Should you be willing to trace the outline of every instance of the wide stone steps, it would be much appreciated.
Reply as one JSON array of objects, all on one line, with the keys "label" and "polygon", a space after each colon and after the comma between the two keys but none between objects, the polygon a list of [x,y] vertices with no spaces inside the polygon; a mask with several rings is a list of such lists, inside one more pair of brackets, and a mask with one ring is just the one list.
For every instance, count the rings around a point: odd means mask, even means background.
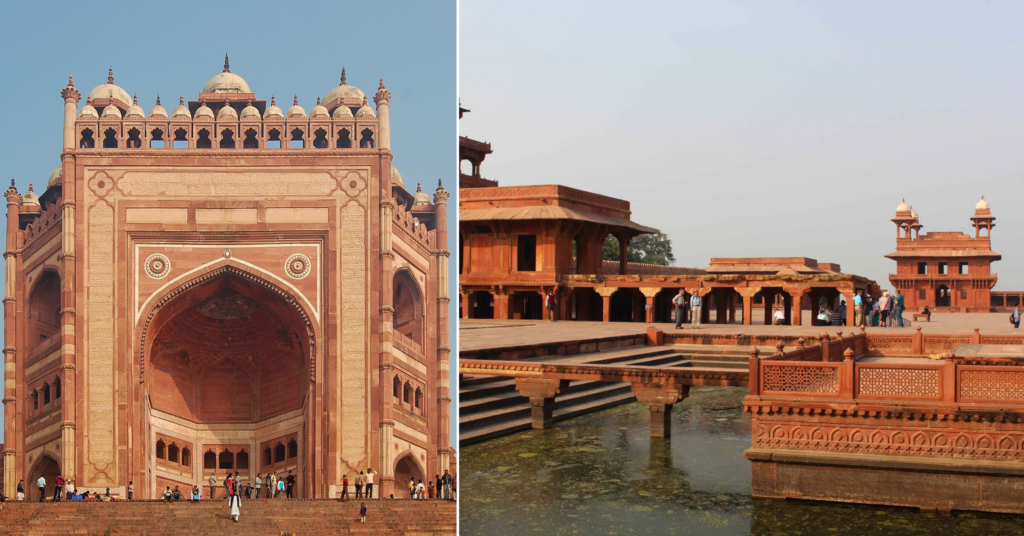
[{"label": "wide stone steps", "polygon": [[278,535],[289,532],[298,535],[343,534],[425,535],[456,533],[456,504],[452,501],[374,500],[366,501],[368,509],[367,523],[359,522],[359,501],[307,500],[242,500],[240,522],[234,522],[229,518],[227,500],[169,503],[154,501],[69,502],[56,503],[8,502],[0,506],[0,533],[15,535],[129,535],[214,534]]},{"label": "wide stone steps", "polygon": [[[497,376],[461,376],[459,389],[460,444],[469,444],[531,428],[531,409],[529,401],[515,390],[514,379]],[[567,356],[547,356],[523,360],[570,364],[592,364],[673,368],[696,367],[713,372],[731,372],[747,370],[749,360],[749,348],[740,347],[679,346],[631,347],[596,353]],[[556,422],[587,413],[635,401],[630,384],[589,381],[573,381],[555,400],[552,419]]]}]

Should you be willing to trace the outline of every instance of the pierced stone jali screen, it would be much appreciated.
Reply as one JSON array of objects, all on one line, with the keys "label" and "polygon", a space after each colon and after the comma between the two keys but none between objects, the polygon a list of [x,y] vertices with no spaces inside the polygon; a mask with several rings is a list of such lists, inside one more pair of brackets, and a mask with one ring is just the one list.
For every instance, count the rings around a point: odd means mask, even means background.
[{"label": "pierced stone jali screen", "polygon": [[830,394],[837,394],[839,389],[839,371],[838,366],[832,367],[765,365],[762,369],[761,379],[763,392],[792,392]]},{"label": "pierced stone jali screen", "polygon": [[880,353],[884,355],[903,354],[908,354],[912,353],[913,347],[913,336],[886,336],[868,335],[868,350],[872,353]]},{"label": "pierced stone jali screen", "polygon": [[935,369],[916,369],[869,367],[858,367],[858,394],[867,395],[877,395],[899,397],[926,397],[935,398],[939,397],[939,371]]},{"label": "pierced stone jali screen", "polygon": [[974,370],[969,369],[960,371],[960,386],[959,399],[1012,400],[1024,400],[1024,371],[1016,370]]}]

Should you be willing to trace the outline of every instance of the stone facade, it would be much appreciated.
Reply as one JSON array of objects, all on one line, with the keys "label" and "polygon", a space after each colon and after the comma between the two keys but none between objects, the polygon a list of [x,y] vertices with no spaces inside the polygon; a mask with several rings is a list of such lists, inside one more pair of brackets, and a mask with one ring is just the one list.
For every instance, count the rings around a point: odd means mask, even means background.
[{"label": "stone facade", "polygon": [[999,279],[991,271],[991,262],[1001,260],[1001,255],[991,250],[991,229],[995,226],[988,202],[983,197],[976,205],[972,223],[975,229],[975,237],[959,232],[936,232],[920,234],[922,226],[917,212],[908,204],[901,202],[893,220],[897,227],[897,251],[885,256],[897,262],[897,272],[888,276],[892,285],[903,293],[907,311],[921,311],[926,305],[931,311],[968,312],[988,312],[992,310],[991,290]]},{"label": "stone facade", "polygon": [[152,498],[167,485],[187,486],[236,470],[245,481],[268,471],[297,474],[297,497],[337,497],[343,476],[374,468],[380,497],[413,475],[432,476],[450,467],[448,359],[447,192],[439,185],[434,195],[407,192],[392,162],[387,91],[382,79],[370,108],[366,95],[343,79],[307,114],[297,102],[286,112],[257,98],[225,62],[224,71],[211,79],[195,101],[180,103],[169,115],[159,102],[147,114],[112,79],[90,92],[85,107],[71,79],[64,91],[63,160],[41,195],[9,188],[5,296],[5,493],[11,495],[18,480],[58,471],[82,488],[121,491],[133,480],[137,498]]}]

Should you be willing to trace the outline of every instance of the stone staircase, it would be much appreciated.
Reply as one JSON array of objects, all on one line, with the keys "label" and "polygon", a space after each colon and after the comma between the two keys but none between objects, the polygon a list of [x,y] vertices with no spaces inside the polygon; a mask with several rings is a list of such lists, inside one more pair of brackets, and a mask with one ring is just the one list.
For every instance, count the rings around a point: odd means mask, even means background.
[{"label": "stone staircase", "polygon": [[142,536],[204,534],[243,534],[247,536],[270,535],[277,536],[290,532],[298,536],[335,534],[344,535],[427,535],[456,533],[456,503],[452,501],[426,500],[367,500],[368,515],[366,523],[359,522],[359,501],[313,500],[243,500],[239,523],[230,519],[226,500],[168,503],[158,501],[71,502],[51,503],[25,502],[8,502],[0,504],[0,533],[7,535],[107,535]]},{"label": "stone staircase", "polygon": [[[459,385],[459,419],[460,445],[470,444],[528,429],[531,425],[529,400],[516,392],[513,379],[496,376],[462,376]],[[524,360],[565,363],[661,367],[696,367],[729,370],[747,370],[750,349],[745,347],[727,346],[720,347],[679,345],[675,346],[643,346],[556,358],[549,356]],[[563,394],[556,398],[553,413],[555,422],[561,420],[635,401],[629,384],[591,381],[572,381]]]}]

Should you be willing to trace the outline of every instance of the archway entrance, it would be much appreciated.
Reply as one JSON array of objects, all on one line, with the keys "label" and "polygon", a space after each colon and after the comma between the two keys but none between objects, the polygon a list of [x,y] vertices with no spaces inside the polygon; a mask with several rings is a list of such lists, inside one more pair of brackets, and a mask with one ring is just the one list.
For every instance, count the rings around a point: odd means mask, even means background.
[{"label": "archway entrance", "polygon": [[951,299],[950,298],[950,291],[947,285],[942,284],[937,287],[935,293],[935,307],[949,307]]},{"label": "archway entrance", "polygon": [[[310,388],[309,373],[310,339],[308,323],[294,302],[289,302],[281,289],[229,268],[179,294],[159,308],[149,324],[145,349],[149,364],[144,386],[145,430],[145,456],[151,499],[167,486],[187,488],[215,472],[221,479],[228,472],[238,472],[243,483],[252,481],[256,474],[272,471],[283,477],[290,471],[296,475],[295,497],[307,497],[312,484],[307,481],[309,462],[304,454]],[[269,448],[273,454],[280,444],[281,455],[260,456]],[[187,449],[190,456],[180,456]]]},{"label": "archway entrance", "polygon": [[609,320],[615,322],[643,322],[646,320],[645,315],[645,310],[646,300],[642,293],[636,288],[631,288],[623,287],[618,290],[611,296],[610,303],[610,309]]},{"label": "archway entrance", "polygon": [[31,501],[40,501],[39,490],[37,483],[40,476],[44,477],[46,484],[43,500],[53,497],[55,490],[55,482],[56,476],[60,474],[60,467],[57,461],[46,455],[42,455],[36,462],[25,483],[26,493],[26,500]]},{"label": "archway entrance", "polygon": [[509,306],[510,309],[508,318],[514,319],[531,320],[540,320],[544,318],[543,305],[543,300],[540,294],[535,291],[518,291],[510,293]]},{"label": "archway entrance", "polygon": [[468,318],[477,319],[494,319],[494,297],[489,291],[474,291],[469,294],[468,302],[469,302]]},{"label": "archway entrance", "polygon": [[[418,483],[424,478],[422,471],[411,455],[407,454],[400,459],[396,464],[394,473],[395,477],[395,484],[396,498],[408,498],[408,485],[411,479]],[[400,495],[404,492],[406,495]]]}]

